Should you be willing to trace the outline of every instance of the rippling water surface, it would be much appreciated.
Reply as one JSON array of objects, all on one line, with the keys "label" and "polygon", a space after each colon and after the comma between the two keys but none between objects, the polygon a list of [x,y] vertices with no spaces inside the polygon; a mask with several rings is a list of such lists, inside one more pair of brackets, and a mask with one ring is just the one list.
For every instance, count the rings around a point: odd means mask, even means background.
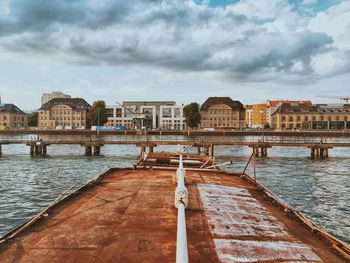
[{"label": "rippling water surface", "polygon": [[[19,224],[24,222],[46,206],[65,190],[74,184],[80,185],[94,177],[101,171],[107,167],[124,167],[131,166],[138,158],[139,149],[132,146],[105,146],[101,149],[105,157],[89,158],[83,157],[84,149],[79,146],[48,146],[48,158],[31,158],[28,153],[28,147],[21,145],[4,145],[3,150],[3,155],[0,159],[0,236]],[[330,150],[330,158],[326,160],[309,160],[309,150],[304,148],[277,148],[269,149],[269,157],[257,159],[257,179],[275,193],[279,197],[305,214],[317,224],[344,241],[350,242],[350,171],[350,149],[336,149]],[[221,147],[216,149],[216,158],[218,163],[233,159],[233,164],[224,168],[229,171],[236,172],[242,171],[251,153],[248,148],[232,147]],[[156,150],[167,150],[175,148],[160,147]],[[252,174],[251,167],[248,172]]]}]

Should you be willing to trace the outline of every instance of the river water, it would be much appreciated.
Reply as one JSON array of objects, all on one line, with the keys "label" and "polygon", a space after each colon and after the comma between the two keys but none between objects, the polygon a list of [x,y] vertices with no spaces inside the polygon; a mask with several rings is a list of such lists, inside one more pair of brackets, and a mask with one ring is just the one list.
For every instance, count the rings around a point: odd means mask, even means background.
[{"label": "river water", "polygon": [[[80,185],[95,177],[99,172],[108,167],[129,167],[138,159],[139,149],[133,146],[114,145],[101,147],[104,157],[83,157],[84,150],[81,146],[66,145],[48,146],[48,156],[44,158],[34,158],[29,156],[29,148],[23,145],[4,145],[2,149],[3,155],[0,160],[0,236],[37,213],[73,184]],[[330,158],[325,160],[310,160],[310,149],[293,147],[287,148],[276,147],[269,150],[267,158],[257,158],[257,179],[283,200],[305,214],[309,218],[324,229],[340,239],[350,243],[350,149],[330,149]],[[217,163],[233,160],[233,164],[222,168],[231,172],[241,172],[249,158],[252,150],[242,147],[217,147],[215,151]],[[156,150],[174,150],[174,147],[157,147]],[[247,171],[252,175],[252,167]]]}]

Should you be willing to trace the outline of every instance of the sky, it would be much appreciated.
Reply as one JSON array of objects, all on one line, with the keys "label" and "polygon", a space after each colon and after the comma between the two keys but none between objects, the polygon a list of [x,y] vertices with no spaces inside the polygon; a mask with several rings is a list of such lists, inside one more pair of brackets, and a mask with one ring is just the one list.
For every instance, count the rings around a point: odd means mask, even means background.
[{"label": "sky", "polygon": [[39,109],[42,92],[61,91],[74,97],[82,97],[90,103],[101,98],[108,104],[130,100],[173,100],[180,104],[195,101],[201,103],[209,96],[228,96],[245,104],[264,102],[268,99],[310,99],[314,102],[338,103],[338,100],[318,98],[323,95],[350,96],[350,0],[180,0],[49,0],[0,0],[0,93],[3,103],[13,103],[25,110]]}]

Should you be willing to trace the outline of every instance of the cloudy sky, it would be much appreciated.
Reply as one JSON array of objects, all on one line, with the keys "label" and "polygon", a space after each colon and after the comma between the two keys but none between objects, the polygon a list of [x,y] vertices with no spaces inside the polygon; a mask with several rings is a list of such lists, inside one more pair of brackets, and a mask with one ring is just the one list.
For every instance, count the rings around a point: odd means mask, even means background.
[{"label": "cloudy sky", "polygon": [[312,99],[316,102],[326,101],[315,97],[319,95],[350,95],[350,0],[164,0],[49,0],[0,0],[0,91],[3,102],[14,103],[26,110],[38,108],[40,104],[40,97],[43,92],[58,90],[76,97],[82,97],[91,102],[97,99],[104,99],[108,104],[125,100],[176,100],[179,104],[194,101],[202,102],[209,96],[228,96],[246,103],[262,102],[268,99]]}]

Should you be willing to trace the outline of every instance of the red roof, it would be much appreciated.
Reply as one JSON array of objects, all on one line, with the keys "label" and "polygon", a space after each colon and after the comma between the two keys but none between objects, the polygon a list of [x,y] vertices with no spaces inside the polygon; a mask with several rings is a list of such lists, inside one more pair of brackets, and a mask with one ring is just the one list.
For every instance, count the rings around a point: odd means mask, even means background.
[{"label": "red roof", "polygon": [[269,100],[268,99],[267,104],[272,107],[277,107],[282,104],[295,103],[310,105],[312,105],[312,101],[310,100],[298,100],[300,101],[296,100]]}]

